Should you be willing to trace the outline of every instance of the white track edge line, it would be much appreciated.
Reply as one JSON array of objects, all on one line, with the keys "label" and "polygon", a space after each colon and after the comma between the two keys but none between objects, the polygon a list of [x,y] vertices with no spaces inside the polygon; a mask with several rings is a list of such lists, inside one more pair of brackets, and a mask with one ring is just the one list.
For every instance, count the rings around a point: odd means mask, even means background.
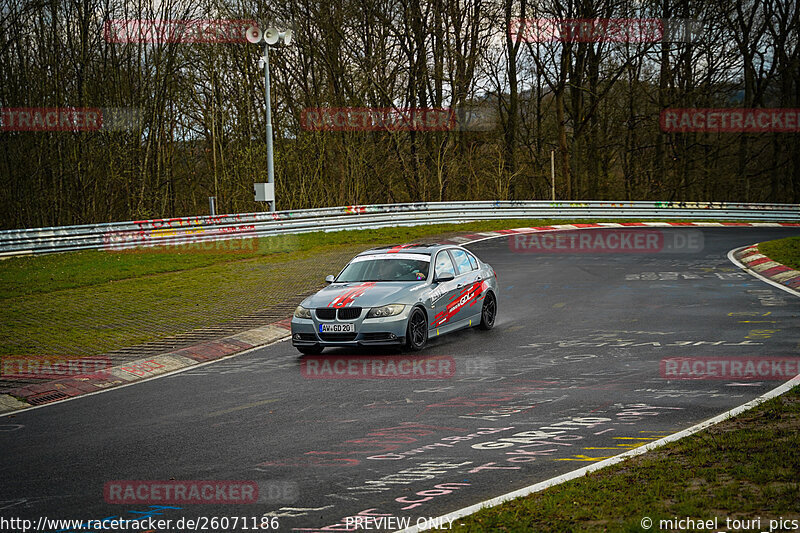
[{"label": "white track edge line", "polygon": [[732,263],[749,274],[759,279],[764,282],[774,286],[796,297],[800,297],[800,293],[762,275],[756,271],[748,267],[735,258],[734,254],[750,246],[750,245],[738,248],[728,251],[727,257]]},{"label": "white track edge line", "polygon": [[[651,450],[686,437],[753,408],[768,400],[781,395],[800,383],[800,373],[790,380],[758,397],[717,416],[683,430],[629,451],[593,464],[497,497],[460,509],[439,517],[427,520],[427,523],[441,523],[453,521],[472,514],[482,509],[496,506],[514,499],[532,494],[598,470],[621,462],[631,457],[641,455]],[[415,533],[431,529],[427,527],[420,527],[415,525],[402,530],[396,533]]]},{"label": "white track edge line", "polygon": [[291,335],[287,334],[268,343],[250,348],[246,350],[228,355],[217,359],[196,364],[189,365],[161,374],[103,389],[86,393],[56,401],[7,412],[0,414],[0,418],[11,415],[15,415],[83,398],[117,390],[149,381],[159,379],[202,367],[246,354],[251,352],[289,339]]}]

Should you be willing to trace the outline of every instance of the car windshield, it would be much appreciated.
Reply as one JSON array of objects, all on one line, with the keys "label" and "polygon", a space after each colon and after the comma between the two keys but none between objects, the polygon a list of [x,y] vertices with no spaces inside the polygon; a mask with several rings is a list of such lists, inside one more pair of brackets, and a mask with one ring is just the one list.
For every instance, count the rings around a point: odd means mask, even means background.
[{"label": "car windshield", "polygon": [[386,254],[365,258],[363,256],[355,258],[337,277],[336,282],[358,282],[373,281],[377,282],[394,281],[421,281],[427,279],[430,264],[429,258],[424,256],[410,257],[406,256],[401,257]]}]

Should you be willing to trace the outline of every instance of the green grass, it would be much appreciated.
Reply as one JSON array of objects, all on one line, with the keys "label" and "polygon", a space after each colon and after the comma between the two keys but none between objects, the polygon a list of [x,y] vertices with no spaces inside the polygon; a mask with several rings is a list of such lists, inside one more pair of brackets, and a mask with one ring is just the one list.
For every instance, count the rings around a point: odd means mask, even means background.
[{"label": "green grass", "polygon": [[373,245],[405,242],[426,237],[464,231],[486,231],[524,226],[556,224],[569,222],[553,220],[501,220],[458,224],[442,224],[423,226],[386,228],[377,230],[360,230],[329,232],[317,232],[295,235],[283,235],[256,239],[255,250],[232,253],[215,253],[189,247],[189,251],[174,252],[164,247],[150,249],[140,248],[124,251],[95,250],[35,256],[13,257],[0,262],[0,299],[88,286],[158,274],[203,268],[211,265],[316,250],[324,251],[336,246]]},{"label": "green grass", "polygon": [[726,421],[694,435],[586,476],[500,506],[484,510],[453,523],[455,532],[504,531],[571,532],[576,531],[607,531],[636,532],[645,531],[640,524],[643,517],[652,518],[654,525],[650,531],[659,531],[659,521],[674,518],[711,519],[720,517],[719,530],[726,531],[725,517],[741,519],[761,519],[762,528],[751,531],[769,531],[769,518],[800,518],[800,485],[797,475],[800,470],[800,386],[737,417]]},{"label": "green grass", "polygon": [[760,243],[757,245],[760,252],[775,261],[790,267],[796,270],[800,270],[800,237],[791,237],[787,238]]}]

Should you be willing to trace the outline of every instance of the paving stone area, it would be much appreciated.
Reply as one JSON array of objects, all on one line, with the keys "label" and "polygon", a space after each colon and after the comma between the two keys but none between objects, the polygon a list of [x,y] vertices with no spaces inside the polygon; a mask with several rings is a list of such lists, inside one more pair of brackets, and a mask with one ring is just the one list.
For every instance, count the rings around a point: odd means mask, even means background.
[{"label": "paving stone area", "polygon": [[[0,374],[0,395],[10,390],[51,380],[12,375],[4,364],[17,357],[39,360],[50,358],[67,361],[91,357],[101,358],[116,366],[145,357],[167,353],[229,336],[281,320],[291,315],[298,302],[324,285],[324,274],[338,272],[350,258],[368,246],[341,247],[305,257],[266,262],[255,259],[201,268],[204,278],[202,286],[181,282],[182,271],[149,276],[147,280],[125,280],[112,283],[131,285],[124,298],[116,298],[109,294],[107,285],[65,290],[4,300],[0,330],[3,347],[3,370]],[[165,293],[163,298],[139,297],[135,283],[156,284]],[[148,285],[148,295],[159,293]]]}]

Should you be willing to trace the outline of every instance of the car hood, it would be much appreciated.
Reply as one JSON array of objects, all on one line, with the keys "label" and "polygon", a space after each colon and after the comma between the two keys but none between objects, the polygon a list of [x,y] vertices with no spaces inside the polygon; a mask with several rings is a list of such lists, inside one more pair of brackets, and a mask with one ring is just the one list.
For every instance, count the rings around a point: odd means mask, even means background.
[{"label": "car hood", "polygon": [[372,307],[395,303],[412,303],[419,299],[418,293],[424,286],[426,282],[355,282],[353,283],[335,283],[324,288],[312,296],[303,301],[302,306],[308,308],[333,307]]}]

